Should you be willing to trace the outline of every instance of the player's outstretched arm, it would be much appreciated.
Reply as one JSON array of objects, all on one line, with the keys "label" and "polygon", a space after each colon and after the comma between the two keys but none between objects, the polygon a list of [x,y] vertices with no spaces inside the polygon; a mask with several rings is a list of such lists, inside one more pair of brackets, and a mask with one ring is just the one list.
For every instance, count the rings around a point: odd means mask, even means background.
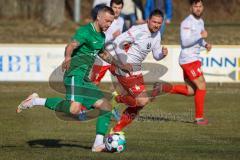
[{"label": "player's outstretched arm", "polygon": [[112,64],[113,65],[114,65],[122,70],[127,73],[131,74],[131,73],[133,70],[133,68],[131,64],[124,64],[118,60],[113,57],[108,51],[104,50],[103,52],[99,53],[99,57],[101,58],[108,63]]}]

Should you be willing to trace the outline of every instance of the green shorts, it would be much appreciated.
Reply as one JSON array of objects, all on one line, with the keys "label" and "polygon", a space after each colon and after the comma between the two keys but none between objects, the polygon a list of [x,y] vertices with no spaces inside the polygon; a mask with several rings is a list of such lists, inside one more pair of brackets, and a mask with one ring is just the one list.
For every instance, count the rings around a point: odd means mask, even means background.
[{"label": "green shorts", "polygon": [[102,92],[94,83],[83,80],[82,76],[65,76],[64,79],[64,83],[66,90],[66,100],[69,100],[81,103],[83,105],[88,109],[92,109],[93,107],[91,106],[95,104],[97,100],[102,99],[104,96]]}]

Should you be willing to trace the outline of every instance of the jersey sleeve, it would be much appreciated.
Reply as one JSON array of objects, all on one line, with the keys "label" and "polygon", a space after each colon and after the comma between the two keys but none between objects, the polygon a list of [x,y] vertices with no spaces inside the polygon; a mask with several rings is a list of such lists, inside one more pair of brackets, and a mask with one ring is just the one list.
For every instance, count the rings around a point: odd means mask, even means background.
[{"label": "jersey sleeve", "polygon": [[[201,44],[202,47],[205,47],[207,43],[204,39],[202,39],[200,44]],[[203,30],[205,30],[204,23],[202,20],[203,26]]]},{"label": "jersey sleeve", "polygon": [[120,18],[120,27],[119,25],[121,33],[123,32],[124,24],[124,19],[122,17],[118,17]]},{"label": "jersey sleeve", "polygon": [[136,39],[134,26],[132,27],[128,30],[120,35],[114,40],[114,44],[116,45],[115,50],[117,54],[122,54],[124,53],[125,55],[125,49],[124,49],[126,44],[129,44],[130,47],[133,42],[134,44],[135,39]]},{"label": "jersey sleeve", "polygon": [[74,41],[78,42],[79,45],[81,45],[87,42],[87,31],[82,27],[80,27],[76,32],[74,36],[72,37],[72,41]]},{"label": "jersey sleeve", "polygon": [[127,42],[128,43],[133,43],[135,41],[136,37],[136,31],[135,26],[132,26],[131,28],[119,36],[117,37],[117,41],[121,43]]},{"label": "jersey sleeve", "polygon": [[157,38],[157,39],[152,49],[153,58],[158,61],[159,60],[160,60],[164,57],[162,53],[162,48],[160,42],[161,44],[161,38],[159,37],[161,37],[158,33]]},{"label": "jersey sleeve", "polygon": [[202,40],[201,34],[200,33],[196,33],[192,31],[191,21],[190,23],[190,21],[186,21],[181,24],[180,32],[181,32],[180,34],[182,47],[187,48],[188,48],[194,45],[200,41]]}]

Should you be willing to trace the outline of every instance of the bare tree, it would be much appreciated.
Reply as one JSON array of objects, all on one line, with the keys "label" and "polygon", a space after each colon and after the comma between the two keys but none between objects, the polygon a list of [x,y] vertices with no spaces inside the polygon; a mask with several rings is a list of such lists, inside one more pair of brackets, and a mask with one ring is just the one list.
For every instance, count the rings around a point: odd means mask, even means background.
[{"label": "bare tree", "polygon": [[64,10],[65,12],[65,0],[43,0],[43,21],[45,25],[52,27],[58,27],[63,24],[65,17]]}]

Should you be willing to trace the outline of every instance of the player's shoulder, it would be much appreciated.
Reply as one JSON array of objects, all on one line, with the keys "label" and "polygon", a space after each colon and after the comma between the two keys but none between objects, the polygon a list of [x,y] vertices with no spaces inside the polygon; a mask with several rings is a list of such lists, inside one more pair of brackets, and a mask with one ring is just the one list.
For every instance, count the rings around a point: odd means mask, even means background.
[{"label": "player's shoulder", "polygon": [[88,23],[88,24],[80,26],[77,30],[79,32],[83,32],[81,33],[87,32],[87,33],[92,30],[93,27],[91,23]]},{"label": "player's shoulder", "polygon": [[198,20],[203,24],[204,24],[204,20],[201,18]]},{"label": "player's shoulder", "polygon": [[147,29],[147,24],[145,23],[146,24],[134,25],[130,28],[131,31],[135,31],[136,33],[136,31],[141,32],[143,32],[147,30],[148,28]]},{"label": "player's shoulder", "polygon": [[118,20],[120,23],[124,23],[124,18],[120,16],[119,15]]},{"label": "player's shoulder", "polygon": [[181,25],[187,25],[192,23],[192,19],[191,15],[187,16],[181,23]]}]

